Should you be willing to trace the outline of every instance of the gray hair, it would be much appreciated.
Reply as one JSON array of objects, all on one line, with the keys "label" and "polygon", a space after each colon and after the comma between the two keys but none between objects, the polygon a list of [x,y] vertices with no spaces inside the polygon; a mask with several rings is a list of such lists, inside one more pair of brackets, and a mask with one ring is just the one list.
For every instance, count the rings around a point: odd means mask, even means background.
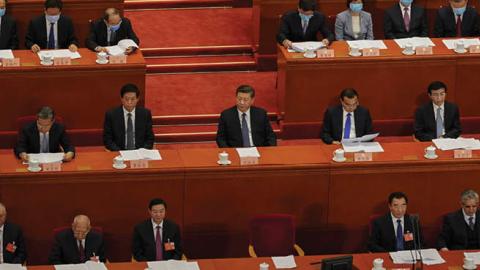
[{"label": "gray hair", "polygon": [[37,114],[37,117],[40,119],[52,119],[52,121],[54,117],[54,113],[53,109],[47,106],[45,106],[41,108]]},{"label": "gray hair", "polygon": [[466,189],[468,190],[463,191],[461,195],[461,202],[464,203],[468,200],[474,199],[478,204],[479,200],[479,196],[478,193],[471,189]]}]

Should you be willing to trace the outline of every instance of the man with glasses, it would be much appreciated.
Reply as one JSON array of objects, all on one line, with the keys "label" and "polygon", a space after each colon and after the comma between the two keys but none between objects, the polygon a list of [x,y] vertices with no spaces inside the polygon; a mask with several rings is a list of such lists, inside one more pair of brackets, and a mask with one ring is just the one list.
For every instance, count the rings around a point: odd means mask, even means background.
[{"label": "man with glasses", "polygon": [[339,96],[341,104],[334,106],[328,108],[324,114],[323,125],[321,136],[322,140],[327,144],[340,144],[342,139],[347,139],[354,138],[373,133],[372,128],[372,122],[369,110],[359,105],[358,94],[356,90],[352,88],[345,88]]},{"label": "man with glasses", "polygon": [[17,143],[14,150],[16,156],[26,162],[28,161],[28,153],[52,153],[65,152],[63,161],[69,161],[73,159],[75,152],[73,145],[70,144],[67,134],[63,125],[55,121],[55,112],[49,107],[42,107],[37,114],[37,120],[34,122],[26,124],[19,133]]},{"label": "man with glasses", "polygon": [[420,141],[430,141],[436,138],[455,138],[459,137],[461,133],[460,114],[457,105],[446,101],[447,87],[443,82],[435,81],[428,86],[428,94],[431,101],[417,109],[415,113],[415,119],[414,130],[416,139]]}]

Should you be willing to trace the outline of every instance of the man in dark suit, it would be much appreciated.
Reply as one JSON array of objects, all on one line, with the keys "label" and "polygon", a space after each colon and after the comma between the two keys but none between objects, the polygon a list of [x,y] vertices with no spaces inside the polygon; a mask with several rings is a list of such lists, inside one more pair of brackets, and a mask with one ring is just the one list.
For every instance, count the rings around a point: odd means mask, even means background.
[{"label": "man in dark suit", "polygon": [[25,262],[27,256],[25,244],[21,228],[17,225],[6,221],[7,214],[6,207],[0,202],[0,233],[2,236],[0,239],[0,244],[2,248],[1,260],[0,263],[21,264]]},{"label": "man in dark suit", "polygon": [[167,206],[165,201],[157,198],[150,201],[148,210],[151,218],[146,220],[135,226],[133,235],[132,252],[134,259],[138,261],[155,261],[175,259],[176,260],[180,260],[183,256],[179,226],[172,221],[167,219],[165,219]]},{"label": "man in dark suit", "polygon": [[369,112],[366,108],[359,106],[358,95],[357,91],[352,88],[345,88],[340,95],[340,100],[341,104],[327,108],[324,115],[323,126],[321,134],[321,137],[324,142],[328,144],[340,144],[342,139],[346,139],[360,137],[364,135],[372,133],[372,120]]},{"label": "man in dark suit", "polygon": [[428,32],[427,15],[425,9],[421,7],[412,4],[413,0],[400,0],[399,3],[386,10],[384,17],[384,31],[385,39],[396,39],[412,37],[428,37]]},{"label": "man in dark suit", "polygon": [[437,248],[443,251],[454,250],[476,249],[480,249],[480,211],[478,210],[479,198],[478,193],[473,190],[465,190],[461,195],[461,209],[452,213],[450,213],[444,217],[442,229],[437,241]]},{"label": "man in dark suit", "polygon": [[5,15],[6,9],[7,0],[0,0],[0,50],[7,49],[18,49],[18,42],[19,44],[17,33],[17,27],[14,18],[6,14]]},{"label": "man in dark suit", "polygon": [[72,228],[61,231],[55,236],[55,241],[49,257],[49,263],[54,265],[61,264],[74,264],[83,263],[89,260],[105,262],[105,255],[103,237],[101,233],[91,230],[90,219],[84,215],[76,215],[72,224]]},{"label": "man in dark suit", "polygon": [[29,49],[36,53],[42,49],[68,49],[73,52],[78,51],[78,42],[75,36],[73,23],[71,19],[61,13],[63,5],[62,0],[46,0],[44,5],[45,9],[45,14],[35,18],[30,21],[25,39],[25,46]]},{"label": "man in dark suit", "polygon": [[[388,202],[390,211],[389,213],[374,220],[371,225],[371,230],[368,245],[368,250],[371,252],[386,252],[406,250],[410,250],[414,248],[414,239],[418,245],[418,243],[424,243],[421,233],[420,225],[415,223],[413,217],[406,214],[408,201],[407,195],[402,192],[394,192],[389,195]],[[413,233],[417,231],[420,232],[415,235]]]},{"label": "man in dark suit", "polygon": [[[108,52],[105,47],[117,45],[120,40],[127,39],[132,39],[138,46],[140,41],[133,30],[130,20],[126,18],[122,18],[118,9],[114,8],[109,8],[105,10],[104,17],[94,22],[91,29],[89,36],[86,41],[86,47],[97,52]],[[129,47],[126,51],[127,54],[131,53],[136,47]]]},{"label": "man in dark suit", "polygon": [[152,149],[154,142],[154,136],[152,128],[152,118],[150,110],[136,106],[139,100],[140,92],[137,86],[133,84],[127,84],[122,87],[120,92],[122,105],[109,111],[105,114],[103,137],[104,144],[106,148],[112,151],[125,150],[132,150],[140,148]]},{"label": "man in dark suit", "polygon": [[461,132],[460,115],[458,107],[455,104],[445,101],[447,91],[447,87],[443,82],[435,81],[428,86],[428,94],[431,100],[432,101],[418,108],[415,113],[415,125],[414,123],[415,137],[421,141],[430,141],[436,138],[456,138],[460,136]]},{"label": "man in dark suit", "polygon": [[42,107],[37,114],[37,120],[24,126],[19,133],[17,143],[14,150],[16,156],[24,161],[28,161],[28,153],[53,153],[64,152],[64,161],[69,161],[74,158],[75,152],[74,146],[70,144],[65,128],[62,124],[55,122],[55,112],[49,107]]},{"label": "man in dark suit", "polygon": [[237,102],[236,106],[230,108],[223,111],[220,116],[216,139],[217,145],[220,147],[244,147],[267,146],[276,146],[276,136],[270,124],[266,111],[260,108],[252,106],[255,98],[255,90],[250,86],[246,85],[242,85],[237,88],[236,92]]},{"label": "man in dark suit", "polygon": [[327,46],[334,40],[334,36],[328,25],[326,18],[323,14],[315,10],[316,8],[316,0],[299,0],[298,11],[290,11],[284,14],[281,19],[279,31],[277,35],[277,41],[286,48],[292,47],[292,42],[317,41],[317,33],[320,32],[323,38],[322,42]]},{"label": "man in dark suit", "polygon": [[468,0],[450,0],[450,5],[442,7],[438,11],[435,22],[434,31],[434,37],[471,37],[480,35],[479,25],[479,16],[474,8],[467,6]]}]

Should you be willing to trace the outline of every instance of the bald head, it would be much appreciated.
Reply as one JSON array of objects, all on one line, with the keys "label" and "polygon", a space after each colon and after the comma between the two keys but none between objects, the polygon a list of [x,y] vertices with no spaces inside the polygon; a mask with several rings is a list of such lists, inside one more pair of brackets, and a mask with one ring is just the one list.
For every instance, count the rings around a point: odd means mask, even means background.
[{"label": "bald head", "polygon": [[76,215],[74,219],[72,225],[72,231],[73,229],[74,237],[78,240],[84,240],[89,231],[91,227],[90,223],[90,219],[85,215]]},{"label": "bald head", "polygon": [[104,16],[104,20],[110,25],[117,25],[121,20],[120,12],[118,9],[114,8],[107,8],[105,11]]},{"label": "bald head", "polygon": [[[1,226],[5,223],[7,214],[6,208],[1,202],[0,205],[0,226]],[[1,1],[3,0],[0,0]]]}]

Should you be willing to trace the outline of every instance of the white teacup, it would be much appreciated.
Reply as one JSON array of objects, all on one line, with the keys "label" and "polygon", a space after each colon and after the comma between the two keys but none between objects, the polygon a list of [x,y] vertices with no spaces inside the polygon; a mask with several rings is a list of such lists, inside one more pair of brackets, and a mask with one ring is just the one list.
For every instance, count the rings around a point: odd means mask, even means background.
[{"label": "white teacup", "polygon": [[465,257],[464,259],[464,263],[463,267],[466,269],[476,269],[476,264],[475,266],[474,260],[473,258],[469,258]]},{"label": "white teacup", "polygon": [[434,146],[430,146],[426,148],[425,149],[425,155],[428,157],[435,157],[436,155],[436,148]]},{"label": "white teacup", "polygon": [[114,158],[113,161],[115,167],[120,167],[124,166],[124,159],[120,156],[118,156]]},{"label": "white teacup", "polygon": [[225,164],[229,162],[229,155],[228,153],[224,151],[224,152],[218,154],[219,162],[223,164]]},{"label": "white teacup", "polygon": [[381,258],[376,258],[375,260],[374,258],[373,265],[373,269],[375,269],[379,270],[383,269],[383,264],[384,260]]},{"label": "white teacup", "polygon": [[42,55],[42,61],[45,63],[51,63],[53,59],[53,57],[50,53],[46,53]]},{"label": "white teacup", "polygon": [[405,45],[405,51],[411,53],[409,52],[413,52],[414,49],[413,44],[409,43],[408,43],[406,44]]},{"label": "white teacup", "polygon": [[35,159],[29,159],[28,164],[28,168],[31,170],[38,170],[40,168],[40,164],[39,160]]},{"label": "white teacup", "polygon": [[463,51],[465,50],[465,46],[464,42],[460,40],[459,42],[458,40],[455,44],[455,50],[458,51]]},{"label": "white teacup", "polygon": [[344,150],[339,148],[340,149],[336,149],[333,153],[333,158],[336,160],[343,160],[345,157],[345,152]]},{"label": "white teacup", "polygon": [[107,60],[107,55],[108,57],[107,53],[103,52],[99,52],[98,54],[97,52],[97,58],[99,62],[106,62]]},{"label": "white teacup", "polygon": [[314,56],[315,56],[315,51],[313,47],[310,47],[306,48],[306,53],[305,53],[306,55],[311,57]]},{"label": "white teacup", "polygon": [[359,48],[355,46],[351,46],[350,49],[350,54],[353,55],[358,55],[360,52]]},{"label": "white teacup", "polygon": [[268,270],[269,268],[269,264],[268,264],[264,262],[260,264],[259,267],[260,270]]}]

